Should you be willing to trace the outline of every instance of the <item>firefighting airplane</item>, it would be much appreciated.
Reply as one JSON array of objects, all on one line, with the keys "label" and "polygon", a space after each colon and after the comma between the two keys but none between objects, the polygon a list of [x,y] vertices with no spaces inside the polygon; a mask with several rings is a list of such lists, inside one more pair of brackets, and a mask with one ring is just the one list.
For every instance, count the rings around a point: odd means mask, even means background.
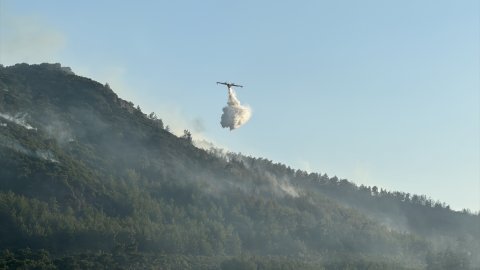
[{"label": "firefighting airplane", "polygon": [[236,87],[240,87],[244,88],[243,87],[242,85],[238,85],[234,83],[224,82],[217,82],[217,84],[220,84],[225,85],[229,88],[234,87],[232,86]]}]

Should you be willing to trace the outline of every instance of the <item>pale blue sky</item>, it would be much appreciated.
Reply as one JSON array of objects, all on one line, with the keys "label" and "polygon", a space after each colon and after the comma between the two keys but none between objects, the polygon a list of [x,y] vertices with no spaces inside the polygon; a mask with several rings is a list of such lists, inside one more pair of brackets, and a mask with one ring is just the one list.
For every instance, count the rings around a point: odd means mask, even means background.
[{"label": "pale blue sky", "polygon": [[[480,209],[480,78],[480,6],[478,1],[228,1],[48,1],[0,0],[0,63],[8,65],[18,62],[58,62],[71,67],[76,73],[109,83],[120,96],[140,105],[144,112],[154,111],[175,130],[192,129],[195,138],[204,138],[232,151],[266,158],[298,168],[348,179],[358,184],[375,185],[392,190],[423,194],[447,203],[457,210],[466,207],[476,211]],[[253,117],[245,126],[231,132],[219,125],[221,110],[226,102],[226,90],[214,83],[221,80],[233,81],[247,86],[237,91],[241,101],[253,108]]]}]

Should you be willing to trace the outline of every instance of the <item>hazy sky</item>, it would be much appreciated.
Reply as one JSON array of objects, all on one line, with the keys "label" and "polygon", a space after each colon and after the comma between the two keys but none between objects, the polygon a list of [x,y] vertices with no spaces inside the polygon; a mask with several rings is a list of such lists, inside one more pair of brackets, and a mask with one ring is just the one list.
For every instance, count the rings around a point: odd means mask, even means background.
[{"label": "hazy sky", "polygon": [[[426,195],[451,205],[454,209],[469,208],[476,211],[480,209],[480,15],[479,1],[415,1],[120,1],[44,1],[0,0],[0,64],[9,65],[19,62],[35,63],[58,62],[71,67],[78,74],[108,83],[120,96],[137,104],[147,113],[154,111],[175,130],[191,129],[195,138],[204,138],[232,151],[266,158],[298,168],[333,175],[361,184]],[[220,126],[220,116],[227,99],[226,88],[214,84],[226,80],[246,85],[237,91],[240,100],[254,109],[252,119],[244,126],[232,132]]]}]

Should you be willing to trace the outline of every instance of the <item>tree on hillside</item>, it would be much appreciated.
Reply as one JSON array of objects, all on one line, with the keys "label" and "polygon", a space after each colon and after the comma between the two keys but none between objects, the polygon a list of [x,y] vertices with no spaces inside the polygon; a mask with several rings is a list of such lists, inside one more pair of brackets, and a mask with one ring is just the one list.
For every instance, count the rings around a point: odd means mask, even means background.
[{"label": "tree on hillside", "polygon": [[190,143],[192,143],[193,139],[190,131],[188,130],[184,130],[184,133],[181,138]]}]

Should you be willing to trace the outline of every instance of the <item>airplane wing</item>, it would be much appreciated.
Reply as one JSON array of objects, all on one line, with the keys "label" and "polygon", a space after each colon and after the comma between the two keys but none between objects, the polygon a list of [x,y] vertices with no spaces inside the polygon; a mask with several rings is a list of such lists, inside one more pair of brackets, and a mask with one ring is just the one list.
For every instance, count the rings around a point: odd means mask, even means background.
[{"label": "airplane wing", "polygon": [[217,82],[217,84],[220,84],[225,85],[229,87],[235,86],[236,87],[243,87],[242,85],[238,85],[233,83],[225,82]]}]

